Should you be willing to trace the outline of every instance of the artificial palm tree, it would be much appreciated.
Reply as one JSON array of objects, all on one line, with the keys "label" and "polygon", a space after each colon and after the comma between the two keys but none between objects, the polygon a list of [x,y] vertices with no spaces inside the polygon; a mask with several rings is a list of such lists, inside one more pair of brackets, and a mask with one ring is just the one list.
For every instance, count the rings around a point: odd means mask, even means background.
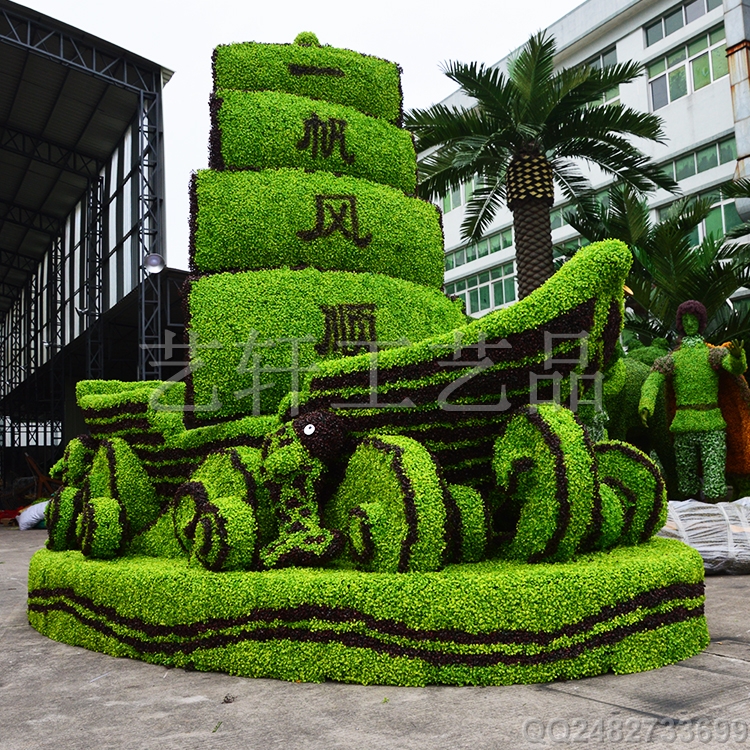
[{"label": "artificial palm tree", "polygon": [[554,200],[555,182],[572,199],[590,186],[575,160],[584,160],[640,190],[653,189],[654,184],[673,191],[675,184],[627,138],[633,136],[657,142],[664,140],[659,117],[617,103],[604,104],[606,93],[640,75],[641,66],[631,62],[596,69],[585,64],[554,72],[555,42],[543,32],[532,36],[509,66],[507,77],[501,70],[476,64],[448,63],[443,71],[475,102],[471,107],[449,107],[439,103],[425,110],[413,110],[406,117],[406,127],[415,134],[418,152],[422,152],[420,194],[435,199],[477,176],[478,184],[468,204],[461,229],[463,238],[480,239],[502,202],[506,202],[514,217],[519,296],[526,296],[553,273],[549,212]]},{"label": "artificial palm tree", "polygon": [[594,241],[612,237],[623,241],[631,248],[634,258],[627,282],[630,292],[625,328],[647,345],[656,337],[674,341],[679,335],[674,326],[677,307],[689,298],[699,300],[707,308],[708,322],[704,335],[707,341],[718,344],[734,338],[747,338],[750,333],[750,308],[744,303],[728,303],[729,298],[742,287],[750,286],[750,245],[726,242],[726,237],[709,234],[698,242],[698,227],[711,213],[713,200],[709,198],[677,200],[659,222],[651,222],[647,203],[628,186],[610,188],[608,204],[602,205],[591,196],[584,196],[573,211],[566,212],[565,220],[587,240]]}]

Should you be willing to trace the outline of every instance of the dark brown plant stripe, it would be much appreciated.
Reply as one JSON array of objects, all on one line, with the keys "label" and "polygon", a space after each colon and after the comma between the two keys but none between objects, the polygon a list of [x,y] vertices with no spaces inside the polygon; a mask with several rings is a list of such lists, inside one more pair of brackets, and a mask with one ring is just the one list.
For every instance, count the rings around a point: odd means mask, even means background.
[{"label": "dark brown plant stripe", "polygon": [[568,480],[560,438],[555,434],[539,413],[527,413],[527,418],[540,432],[555,463],[554,470],[556,483],[557,519],[555,530],[543,550],[531,556],[529,562],[537,562],[556,553],[568,529],[570,521],[570,504]]},{"label": "dark brown plant stripe", "polygon": [[100,616],[134,630],[138,630],[153,638],[175,636],[181,638],[197,637],[208,630],[218,630],[239,627],[258,622],[271,623],[278,620],[288,623],[315,620],[337,623],[360,622],[368,629],[384,635],[431,641],[452,642],[465,645],[480,644],[488,645],[521,643],[532,643],[544,646],[561,637],[573,637],[615,617],[650,608],[672,601],[703,598],[705,590],[704,582],[694,583],[675,583],[640,592],[624,602],[605,606],[595,613],[551,631],[541,630],[507,629],[476,633],[453,629],[416,629],[396,620],[375,617],[352,608],[310,604],[279,608],[254,608],[250,614],[235,618],[215,618],[190,624],[168,625],[145,622],[138,618],[120,616],[116,608],[96,604],[93,600],[78,594],[71,588],[51,588],[41,587],[29,592],[29,599],[64,598]]},{"label": "dark brown plant stripe", "polygon": [[81,522],[80,535],[77,537],[78,545],[85,556],[90,556],[94,536],[96,528],[96,522],[94,512],[94,507],[89,502],[85,502],[82,507],[81,514]]},{"label": "dark brown plant stripe", "polygon": [[219,112],[223,104],[223,100],[212,93],[209,99],[210,122],[211,124],[209,134],[209,169],[219,171],[224,171],[226,167],[222,151],[222,134],[218,117]]},{"label": "dark brown plant stripe", "polygon": [[142,432],[152,432],[152,427],[147,418],[134,418],[128,417],[117,421],[105,424],[89,424],[89,428],[93,436],[109,436],[114,433],[127,432],[132,432],[138,434]]},{"label": "dark brown plant stripe", "polygon": [[[188,191],[189,201],[189,267],[191,271],[197,271],[196,256],[196,243],[198,210],[197,181],[197,172],[193,172],[190,179]],[[188,391],[192,384],[192,373],[190,373],[186,380],[186,392],[185,397],[186,403],[193,403],[188,398]],[[188,294],[183,294],[183,302],[185,311],[189,313]],[[190,316],[184,317],[186,334],[190,326]],[[185,282],[188,290],[189,278]]]},{"label": "dark brown plant stripe", "polygon": [[[195,539],[195,534],[198,521],[199,510],[203,505],[208,503],[208,494],[206,489],[202,482],[194,481],[187,482],[179,486],[174,494],[173,506],[175,511],[173,517],[175,536],[184,552],[189,554],[190,551],[184,542],[183,537],[191,541]],[[195,507],[195,511],[192,518],[183,529],[178,528],[178,515],[177,511],[180,501],[183,496],[187,496],[192,499]]]},{"label": "dark brown plant stripe", "polygon": [[257,513],[258,505],[257,484],[255,478],[243,463],[237,450],[230,450],[229,453],[231,465],[242,476],[245,486],[245,494],[244,501]]},{"label": "dark brown plant stripe", "polygon": [[383,452],[391,455],[392,459],[391,466],[396,476],[402,491],[402,496],[407,527],[407,535],[403,538],[398,568],[398,572],[404,573],[408,571],[413,546],[418,540],[418,518],[416,508],[414,488],[403,467],[403,448],[383,441],[377,438],[369,438],[363,443],[372,446]]},{"label": "dark brown plant stripe", "polygon": [[316,76],[345,77],[344,71],[339,68],[304,65],[289,63],[288,68],[290,75],[297,77],[306,76]]},{"label": "dark brown plant stripe", "polygon": [[[148,638],[175,636],[193,639],[187,642],[165,641],[157,642],[119,633],[108,624],[82,613],[68,601],[30,602],[28,611],[45,613],[56,611],[68,613],[89,628],[113,637],[140,653],[185,654],[201,649],[219,648],[242,642],[288,640],[300,642],[336,643],[355,648],[363,648],[390,655],[421,659],[435,665],[461,664],[476,667],[504,664],[541,664],[574,657],[601,646],[615,644],[629,635],[704,616],[702,603],[692,608],[680,603],[665,613],[648,613],[637,623],[615,627],[611,630],[589,637],[578,643],[535,654],[475,653],[455,653],[420,647],[383,642],[375,635],[365,635],[355,632],[311,631],[303,621],[300,627],[269,624],[279,620],[286,623],[312,619],[340,624],[360,621],[367,626],[371,621],[380,627],[369,627],[380,635],[404,637],[423,642],[445,642],[465,645],[494,646],[513,644],[548,646],[559,638],[585,634],[595,626],[639,609],[702,596],[702,590],[695,596],[669,596],[669,589],[691,590],[696,584],[676,584],[660,590],[645,592],[624,603],[603,608],[600,613],[550,633],[542,631],[498,631],[480,635],[454,631],[417,631],[390,620],[376,620],[351,610],[308,605],[288,610],[258,610],[253,616],[173,627],[147,624],[132,618],[121,618],[114,610],[107,619],[143,633]],[[107,617],[103,608],[88,604],[72,594],[67,600],[88,609],[97,617]],[[256,622],[268,622],[268,626],[238,633],[220,633],[212,631],[236,628]],[[66,596],[59,591],[40,590],[29,595],[34,598]]]},{"label": "dark brown plant stripe", "polygon": [[95,408],[86,408],[82,409],[84,419],[88,422],[89,420],[108,419],[113,417],[147,413],[149,407],[147,402],[128,401],[118,406]]}]

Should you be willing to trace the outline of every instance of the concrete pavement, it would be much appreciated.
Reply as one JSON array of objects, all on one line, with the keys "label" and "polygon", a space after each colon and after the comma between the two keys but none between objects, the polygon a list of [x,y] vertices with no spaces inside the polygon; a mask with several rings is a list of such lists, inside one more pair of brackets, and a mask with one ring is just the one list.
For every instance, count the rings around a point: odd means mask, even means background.
[{"label": "concrete pavement", "polygon": [[614,748],[653,747],[750,748],[750,577],[714,577],[707,579],[707,617],[712,640],[706,651],[677,665],[634,675],[613,675],[540,685],[480,688],[359,686],[335,683],[303,684],[186,671],[120,659],[51,641],[31,628],[26,619],[27,567],[32,553],[46,542],[46,531],[0,527],[0,750],[263,750],[276,748],[287,750],[490,750],[506,748]]}]

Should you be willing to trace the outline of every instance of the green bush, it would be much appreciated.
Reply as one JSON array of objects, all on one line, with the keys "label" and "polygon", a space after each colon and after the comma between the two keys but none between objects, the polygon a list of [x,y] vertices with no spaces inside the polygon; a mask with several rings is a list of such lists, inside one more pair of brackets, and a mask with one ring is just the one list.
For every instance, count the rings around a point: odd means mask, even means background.
[{"label": "green bush", "polygon": [[32,559],[29,577],[29,621],[37,630],[58,640],[115,655],[133,657],[157,664],[301,681],[335,681],[416,686],[429,684],[486,685],[541,682],[657,668],[693,656],[709,643],[703,608],[703,563],[695,550],[673,540],[655,539],[646,544],[587,555],[570,563],[530,565],[502,560],[450,566],[440,573],[376,574],[347,570],[292,568],[277,571],[212,573],[187,561],[133,557],[111,562],[86,559],[78,552],[38,551]]},{"label": "green bush", "polygon": [[149,381],[130,382],[112,381],[80,381],[76,387],[77,398],[94,441],[119,437],[126,440],[141,463],[162,504],[171,499],[179,486],[187,480],[209,454],[236,445],[259,448],[266,434],[279,425],[277,417],[247,417],[224,423],[188,429],[185,418],[192,416],[190,405],[185,405],[186,383]]},{"label": "green bush", "polygon": [[570,560],[577,551],[591,520],[596,488],[593,456],[586,442],[583,427],[569,410],[544,403],[534,413],[529,410],[512,417],[495,445],[493,467],[498,485],[501,489],[502,502],[495,512],[499,551],[503,557],[530,562]]},{"label": "green bush", "polygon": [[353,532],[352,547],[363,569],[380,572],[428,571],[441,569],[447,558],[450,533],[459,533],[458,529],[448,529],[447,504],[452,501],[447,487],[441,480],[435,462],[423,446],[412,439],[394,436],[378,435],[368,438],[360,443],[347,465],[346,474],[334,497],[324,508],[324,524],[330,528]]},{"label": "green bush", "polygon": [[307,37],[300,43],[290,45],[249,43],[222,45],[216,48],[213,59],[214,88],[260,91],[281,91],[350,106],[372,116],[381,118],[400,126],[403,116],[399,66],[394,63],[348,50],[310,44],[311,38]]},{"label": "green bush", "polygon": [[416,183],[416,157],[411,134],[382,120],[366,116],[351,108],[278,92],[253,92],[220,90],[212,101],[213,122],[211,142],[212,146],[210,165],[211,169],[263,169],[285,167],[327,171],[362,178],[396,188],[410,195],[414,194]]},{"label": "green bush", "polygon": [[56,551],[60,551],[77,548],[78,544],[76,533],[76,523],[83,506],[82,492],[78,487],[64,487],[51,498],[45,512],[45,519],[48,535],[47,548]]},{"label": "green bush", "polygon": [[125,519],[121,504],[113,497],[91,497],[83,503],[82,510],[76,521],[76,530],[78,545],[85,556],[94,558],[109,559],[116,557],[123,551],[126,530]]},{"label": "green bush", "polygon": [[210,570],[229,570],[257,568],[260,545],[275,536],[276,530],[268,493],[260,478],[261,453],[259,449],[238,447],[216,452],[209,456],[191,478],[177,490],[173,506],[173,531],[185,551]]},{"label": "green bush", "polygon": [[[209,405],[215,392],[220,405],[218,409],[194,412],[197,419],[221,417],[237,414],[275,411],[283,397],[291,390],[300,390],[306,372],[327,358],[342,358],[349,348],[336,346],[336,340],[394,342],[405,339],[415,341],[457,327],[464,319],[459,305],[438,291],[382,275],[327,272],[308,269],[301,270],[277,269],[267,271],[216,274],[192,280],[188,294],[190,314],[188,326],[197,343],[193,352],[192,397],[194,404]],[[300,380],[294,389],[291,371],[296,346]],[[254,389],[254,372],[261,379]]]},{"label": "green bush", "polygon": [[633,446],[619,441],[603,441],[593,446],[597,464],[597,473],[600,481],[611,487],[620,500],[624,512],[622,531],[617,540],[617,544],[632,545],[647,541],[666,523],[667,507],[666,488],[659,469],[650,458]]},{"label": "green bush", "polygon": [[323,270],[354,271],[380,273],[437,288],[443,285],[443,240],[438,209],[431,203],[406,196],[399,190],[357,178],[293,169],[274,170],[229,172],[200,171],[193,180],[195,218],[191,243],[191,263],[196,270],[206,272],[310,266]]}]

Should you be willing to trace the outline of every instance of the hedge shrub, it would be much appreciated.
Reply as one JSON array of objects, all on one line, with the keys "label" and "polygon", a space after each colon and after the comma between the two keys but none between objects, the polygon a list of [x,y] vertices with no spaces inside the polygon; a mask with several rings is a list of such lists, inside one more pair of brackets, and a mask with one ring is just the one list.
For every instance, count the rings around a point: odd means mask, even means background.
[{"label": "hedge shrub", "polygon": [[[355,556],[363,570],[387,572],[428,571],[441,569],[448,558],[453,538],[461,530],[449,522],[456,523],[455,502],[440,475],[434,460],[423,446],[408,438],[385,435],[374,435],[361,442],[347,465],[346,474],[334,497],[324,508],[324,525],[346,532],[350,527],[355,533],[353,544]],[[368,532],[373,543],[367,544]]]},{"label": "hedge shrub", "polygon": [[45,510],[45,522],[48,532],[47,549],[59,551],[78,548],[76,529],[77,520],[81,512],[83,503],[82,492],[78,487],[72,487],[64,487],[52,496]]},{"label": "hedge shrub", "polygon": [[[216,274],[196,279],[190,283],[188,294],[190,314],[188,325],[199,348],[192,355],[194,368],[189,399],[199,405],[210,404],[215,388],[220,408],[214,411],[195,411],[197,420],[254,412],[268,413],[277,409],[281,400],[292,388],[293,351],[298,346],[299,390],[309,369],[327,358],[342,358],[348,350],[337,346],[333,338],[363,341],[376,340],[385,345],[403,340],[417,341],[461,325],[464,319],[460,304],[450,300],[439,291],[380,275],[359,273],[322,272],[310,268],[301,270],[279,269],[253,272]],[[257,375],[263,388],[257,397],[253,390],[253,379]]]},{"label": "hedge shrub", "polygon": [[[91,433],[91,444],[97,446],[99,441],[117,437],[125,440],[141,463],[162,505],[170,500],[179,486],[187,480],[209,454],[233,446],[260,447],[266,434],[279,426],[279,419],[273,416],[257,417],[250,416],[224,423],[188,429],[187,421],[192,415],[190,404],[185,404],[186,382],[130,381],[79,381],[76,387],[77,400]],[[59,463],[59,470],[63,472],[63,464]]]},{"label": "hedge shrub", "polygon": [[206,272],[309,266],[324,270],[353,271],[380,273],[437,288],[443,285],[443,238],[439,210],[431,203],[406,196],[399,190],[365,180],[321,171],[308,173],[302,169],[282,169],[232,172],[199,171],[192,182],[191,265],[195,270]]},{"label": "hedge shrub", "polygon": [[121,505],[115,497],[90,497],[83,505],[82,510],[77,519],[76,526],[77,543],[85,556],[94,558],[109,559],[116,557],[123,551],[127,530],[126,519]]},{"label": "hedge shrub", "polygon": [[210,169],[263,169],[285,167],[327,171],[362,178],[396,188],[410,195],[414,195],[416,184],[416,157],[411,134],[382,120],[366,116],[351,108],[278,92],[252,92],[221,90],[211,99],[213,116],[210,161]]},{"label": "hedge shrub", "polygon": [[261,44],[252,42],[217,46],[213,58],[214,88],[260,91],[280,91],[350,106],[372,116],[381,118],[400,126],[403,117],[400,79],[401,69],[397,64],[382,59],[328,46],[293,44]]},{"label": "hedge shrub", "polygon": [[493,468],[502,499],[500,506],[495,511],[498,550],[503,557],[530,562],[569,560],[573,557],[591,522],[596,488],[593,456],[587,444],[583,427],[569,410],[553,405],[543,404],[534,412],[527,410],[511,418],[495,445]]},{"label": "hedge shrub", "polygon": [[698,554],[684,544],[657,538],[646,544],[587,555],[572,562],[532,565],[507,561],[454,565],[439,573],[375,574],[349,570],[290,568],[278,571],[213,573],[186,561],[132,557],[112,562],[87,560],[78,552],[38,551],[32,559],[29,578],[29,621],[37,630],[56,639],[118,656],[126,656],[164,665],[300,681],[335,681],[416,686],[429,684],[484,685],[540,682],[653,669],[699,653],[710,641],[703,612],[703,564]]},{"label": "hedge shrub", "polygon": [[268,493],[260,478],[261,450],[252,448],[237,447],[216,452],[208,457],[186,483],[177,490],[173,504],[173,532],[186,552],[209,570],[229,570],[257,568],[260,545],[276,535],[276,528]]},{"label": "hedge shrub", "polygon": [[627,443],[619,441],[604,441],[593,445],[599,480],[610,487],[617,494],[624,512],[622,531],[617,540],[617,544],[632,545],[647,541],[666,523],[667,509],[666,488],[661,473],[652,460],[641,451]]}]

